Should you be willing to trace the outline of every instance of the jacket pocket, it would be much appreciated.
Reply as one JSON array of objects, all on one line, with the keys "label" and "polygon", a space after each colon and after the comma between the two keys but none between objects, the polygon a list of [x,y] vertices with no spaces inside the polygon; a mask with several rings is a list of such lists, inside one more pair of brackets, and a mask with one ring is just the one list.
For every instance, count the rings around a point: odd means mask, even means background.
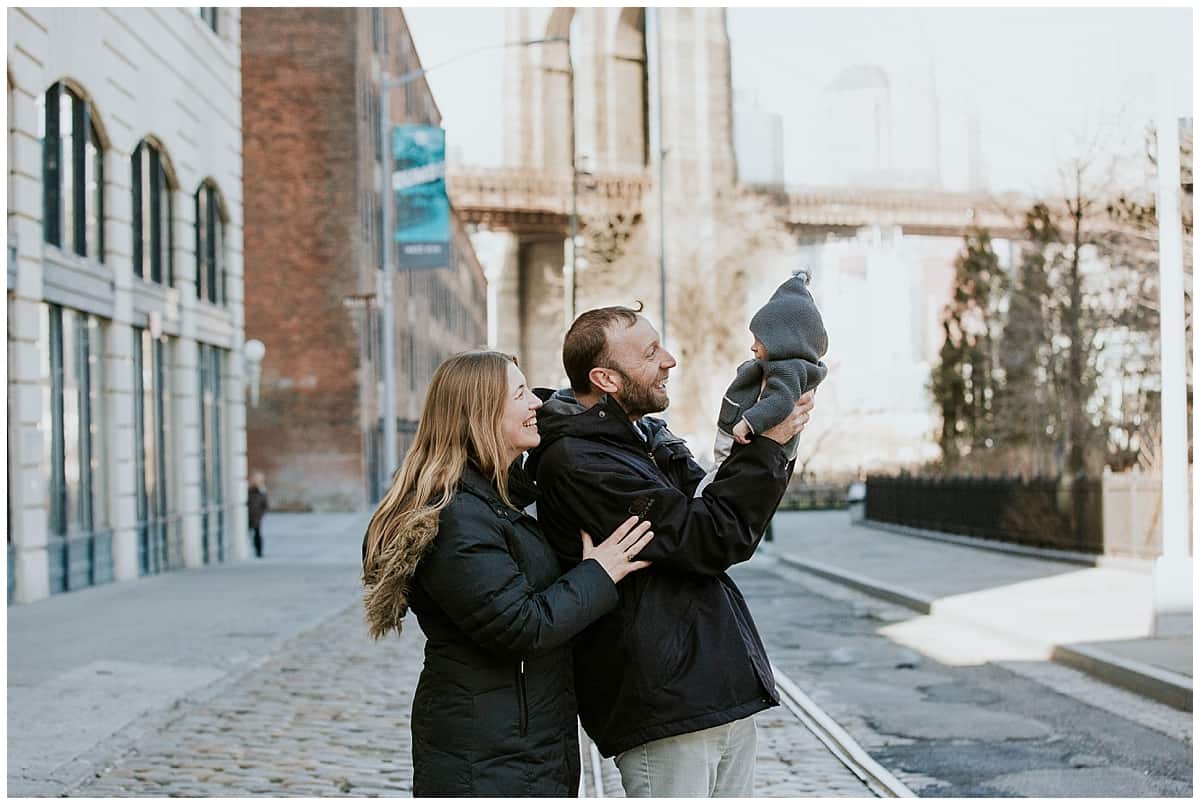
[{"label": "jacket pocket", "polygon": [[528,714],[526,680],[525,667],[525,663],[522,659],[517,670],[517,684],[516,688],[518,701],[519,719],[519,731],[521,736],[526,736],[528,729]]},{"label": "jacket pocket", "polygon": [[721,407],[718,424],[723,430],[730,431],[742,417],[742,407],[738,404],[732,401],[727,397],[723,397]]}]

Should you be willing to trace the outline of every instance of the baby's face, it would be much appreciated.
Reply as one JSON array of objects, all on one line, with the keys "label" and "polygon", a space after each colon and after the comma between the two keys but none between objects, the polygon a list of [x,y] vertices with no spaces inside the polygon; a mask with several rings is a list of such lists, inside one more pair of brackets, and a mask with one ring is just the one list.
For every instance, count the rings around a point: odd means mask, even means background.
[{"label": "baby's face", "polygon": [[751,347],[751,351],[755,358],[759,360],[768,360],[768,353],[766,348],[759,339],[755,335],[754,341]]}]

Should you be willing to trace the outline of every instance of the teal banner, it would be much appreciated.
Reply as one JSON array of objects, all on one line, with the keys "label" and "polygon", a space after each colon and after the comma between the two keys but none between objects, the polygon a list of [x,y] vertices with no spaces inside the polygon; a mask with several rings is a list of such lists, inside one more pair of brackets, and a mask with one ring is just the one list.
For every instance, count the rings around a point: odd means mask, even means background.
[{"label": "teal banner", "polygon": [[392,184],[395,196],[396,221],[395,240],[397,245],[399,270],[444,267],[449,265],[450,249],[450,207],[445,184],[445,131],[439,127],[426,125],[403,125],[394,127],[392,134],[393,167]]}]

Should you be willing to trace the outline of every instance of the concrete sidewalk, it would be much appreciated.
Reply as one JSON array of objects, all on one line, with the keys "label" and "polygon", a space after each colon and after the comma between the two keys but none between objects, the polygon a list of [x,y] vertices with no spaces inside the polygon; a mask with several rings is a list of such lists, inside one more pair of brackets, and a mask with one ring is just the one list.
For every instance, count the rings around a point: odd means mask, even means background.
[{"label": "concrete sidewalk", "polygon": [[8,796],[51,795],[79,782],[114,753],[165,718],[179,701],[203,699],[230,676],[263,661],[279,645],[345,609],[359,594],[361,540],[368,514],[269,514],[264,521],[265,558],[162,574],[51,597],[40,602],[8,607]]},{"label": "concrete sidewalk", "polygon": [[1051,660],[1075,667],[1140,694],[1185,710],[1192,710],[1192,637],[1152,638],[1152,582],[1148,565],[1117,563],[1089,567],[1073,562],[1006,553],[909,536],[855,523],[849,511],[830,512],[782,512],[776,516],[768,551],[792,566],[913,609],[925,617],[887,627],[890,637],[951,663],[975,663],[1001,659]]}]

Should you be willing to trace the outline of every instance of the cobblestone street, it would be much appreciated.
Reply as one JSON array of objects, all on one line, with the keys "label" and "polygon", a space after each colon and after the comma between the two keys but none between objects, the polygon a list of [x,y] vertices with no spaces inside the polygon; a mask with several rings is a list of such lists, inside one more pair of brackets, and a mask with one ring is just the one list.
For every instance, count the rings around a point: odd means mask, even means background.
[{"label": "cobblestone street", "polygon": [[[77,796],[222,796],[255,795],[337,796],[346,795],[409,795],[412,781],[408,717],[413,687],[420,669],[423,639],[413,618],[402,636],[372,644],[365,636],[360,607],[356,603],[309,632],[290,641],[264,664],[232,680],[226,689],[202,703],[182,705],[162,729],[144,738],[133,751],[93,780],[70,792]],[[776,708],[760,715],[757,793],[766,796],[867,796],[871,794],[785,708]],[[610,759],[604,761],[605,796],[620,796],[619,777]]]},{"label": "cobblestone street", "polygon": [[180,707],[178,715],[95,781],[71,793],[84,796],[237,796],[246,794],[316,796],[405,794],[411,791],[412,778],[408,716],[413,686],[421,665],[422,638],[417,628],[373,646],[366,637],[360,608],[356,603],[307,633],[294,638],[259,667],[234,679],[225,690],[202,704]]},{"label": "cobblestone street", "polygon": [[[117,587],[55,599],[43,607],[17,611],[10,624],[10,794],[85,796],[403,796],[411,794],[410,713],[412,691],[421,666],[423,638],[413,618],[403,636],[373,643],[366,638],[353,561],[361,523],[307,516],[287,524],[294,535],[270,561],[181,576],[172,588],[152,580],[126,593]],[[1121,691],[1062,666],[1033,662],[942,662],[891,637],[896,627],[914,621],[913,612],[780,565],[768,551],[731,573],[747,597],[773,663],[881,764],[920,796],[1185,796],[1191,794],[1191,714]],[[871,797],[871,792],[783,706],[759,714],[757,796]],[[50,650],[33,641],[55,617],[106,636],[87,651],[42,657],[35,666],[22,660]],[[98,709],[110,696],[103,680],[124,680],[163,680],[164,705],[149,703],[117,733],[118,717],[133,716],[131,690],[111,688],[121,705],[117,714]],[[49,736],[34,716],[53,693],[62,699],[60,721],[96,744],[88,751]],[[606,796],[621,796],[619,776],[610,758],[601,765]],[[950,622],[938,622],[940,641],[974,639]],[[595,795],[588,755],[584,794]],[[256,631],[240,626],[247,612],[256,612]],[[285,634],[278,631],[283,616],[300,623]],[[208,629],[179,619],[189,613],[209,624]],[[256,654],[248,641],[261,630],[264,636]],[[105,632],[104,623],[131,625]],[[204,679],[178,678],[185,669]],[[128,607],[146,610],[140,622]],[[54,757],[35,764],[38,751]],[[171,642],[183,630],[191,640]]]}]

